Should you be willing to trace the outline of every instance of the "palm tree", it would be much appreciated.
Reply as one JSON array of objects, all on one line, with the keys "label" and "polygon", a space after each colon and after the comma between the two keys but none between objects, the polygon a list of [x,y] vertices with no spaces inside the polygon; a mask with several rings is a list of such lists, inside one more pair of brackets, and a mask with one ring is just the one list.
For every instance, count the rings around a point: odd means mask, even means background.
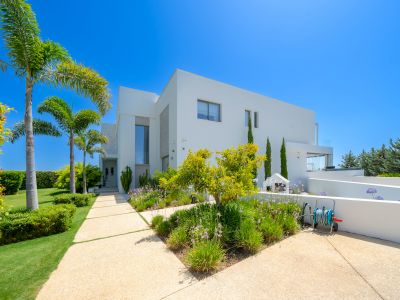
[{"label": "palm tree", "polygon": [[[54,86],[71,88],[80,94],[90,98],[98,107],[101,113],[105,113],[110,108],[108,86],[107,81],[94,71],[72,61],[67,51],[60,45],[52,41],[43,41],[40,37],[40,32],[36,17],[29,4],[22,0],[0,0],[0,14],[1,26],[10,61],[9,65],[14,68],[16,75],[25,79],[25,115],[24,119],[26,143],[26,200],[28,209],[38,209],[38,202],[34,153],[33,125],[32,112],[32,92],[35,84],[42,83]],[[4,61],[0,64],[4,69]]]},{"label": "palm tree", "polygon": [[83,193],[85,194],[87,193],[86,172],[86,154],[88,154],[93,158],[93,153],[99,153],[105,155],[104,149],[96,145],[103,144],[108,143],[108,138],[97,130],[88,130],[79,133],[75,139],[75,143],[78,148],[83,152]]},{"label": "palm tree", "polygon": [[70,157],[70,193],[76,193],[75,180],[74,141],[75,135],[87,129],[88,126],[92,124],[98,124],[101,118],[98,113],[92,110],[85,109],[74,113],[69,105],[62,99],[54,96],[48,98],[38,106],[38,113],[48,113],[53,116],[57,123],[60,130],[67,134],[69,139]]}]

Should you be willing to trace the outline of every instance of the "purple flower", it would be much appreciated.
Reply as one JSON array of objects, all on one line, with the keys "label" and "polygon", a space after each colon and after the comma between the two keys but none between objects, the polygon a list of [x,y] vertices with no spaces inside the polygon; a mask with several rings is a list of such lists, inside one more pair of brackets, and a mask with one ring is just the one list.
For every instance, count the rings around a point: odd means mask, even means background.
[{"label": "purple flower", "polygon": [[327,193],[326,192],[322,192],[321,191],[320,196],[327,196]]},{"label": "purple flower", "polygon": [[383,200],[385,199],[381,196],[378,196],[374,199],[379,200]]},{"label": "purple flower", "polygon": [[366,193],[370,194],[374,194],[378,192],[377,191],[375,188],[368,188],[366,192]]}]

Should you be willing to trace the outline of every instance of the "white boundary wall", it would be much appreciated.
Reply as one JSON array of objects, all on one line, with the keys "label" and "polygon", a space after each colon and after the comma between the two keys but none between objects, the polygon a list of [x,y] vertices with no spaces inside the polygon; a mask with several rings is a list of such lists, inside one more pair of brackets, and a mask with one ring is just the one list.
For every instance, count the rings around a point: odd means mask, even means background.
[{"label": "white boundary wall", "polygon": [[308,192],[314,194],[319,195],[324,193],[330,196],[339,197],[361,198],[365,198],[372,197],[372,195],[368,195],[366,192],[368,188],[374,188],[377,190],[377,194],[374,196],[382,196],[386,200],[400,201],[400,186],[382,185],[378,184],[368,183],[349,181],[326,179],[308,178]]},{"label": "white boundary wall", "polygon": [[400,243],[400,201],[375,200],[334,197],[329,197],[305,195],[289,195],[263,192],[259,192],[257,195],[260,200],[269,200],[273,199],[297,201],[302,206],[304,202],[308,203],[314,208],[317,200],[320,208],[323,204],[328,208],[332,208],[332,203],[331,198],[336,204],[335,213],[338,219],[343,219],[343,223],[339,223],[339,231],[344,231],[368,236]]}]

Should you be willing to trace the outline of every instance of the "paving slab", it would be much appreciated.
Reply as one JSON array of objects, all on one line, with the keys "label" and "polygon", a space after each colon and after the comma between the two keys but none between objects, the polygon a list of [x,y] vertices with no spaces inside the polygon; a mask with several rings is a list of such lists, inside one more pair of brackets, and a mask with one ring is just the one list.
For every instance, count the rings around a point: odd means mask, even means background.
[{"label": "paving slab", "polygon": [[132,210],[132,213],[126,214],[107,216],[98,218],[86,219],[83,223],[80,229],[77,233],[75,237],[74,242],[80,242],[113,236],[127,233],[141,230],[148,229],[149,227],[138,214]]},{"label": "paving slab", "polygon": [[174,213],[176,211],[182,210],[189,209],[195,206],[195,204],[191,204],[187,205],[174,207],[167,207],[162,209],[145,211],[144,212],[140,212],[141,216],[150,224],[153,217],[159,215],[161,215],[167,218],[168,217]]},{"label": "paving slab", "polygon": [[132,209],[131,205],[127,203],[123,204],[104,207],[100,207],[92,208],[89,212],[87,216],[87,218],[94,218],[108,216],[117,215],[134,212]]},{"label": "paving slab", "polygon": [[52,274],[39,293],[37,299],[47,299],[51,300],[66,299],[160,299],[197,281],[173,253],[168,250],[165,245],[151,230],[147,230],[115,237],[77,244],[69,248],[58,267]]},{"label": "paving slab", "polygon": [[170,295],[167,299],[330,299],[381,299],[379,295],[374,291],[335,250],[326,238],[311,232],[302,232],[270,247],[256,255],[242,261],[212,276]]},{"label": "paving slab", "polygon": [[354,267],[366,280],[370,284],[371,284],[384,299],[400,299],[400,245],[395,243],[353,234],[343,233],[327,237],[333,245]]}]

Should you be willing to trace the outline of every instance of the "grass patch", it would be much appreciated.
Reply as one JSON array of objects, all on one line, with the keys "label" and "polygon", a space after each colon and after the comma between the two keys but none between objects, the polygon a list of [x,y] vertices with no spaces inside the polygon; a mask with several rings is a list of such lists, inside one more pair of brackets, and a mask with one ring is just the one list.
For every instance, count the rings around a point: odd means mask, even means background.
[{"label": "grass patch", "polygon": [[[49,277],[51,272],[56,268],[64,254],[71,244],[77,231],[81,225],[90,209],[91,205],[89,206],[77,208],[70,230],[62,233],[35,239],[7,245],[0,247],[0,264],[1,268],[0,285],[0,299],[34,299],[42,286]],[[25,207],[25,191],[20,191],[17,195],[7,196],[5,198],[6,206],[14,208],[21,208]],[[39,198],[39,203],[43,206],[53,205],[52,203],[54,194],[61,191],[57,189],[42,189],[38,190]],[[94,202],[92,198],[91,204]]]},{"label": "grass patch", "polygon": [[[69,193],[70,192],[66,190],[62,190],[55,188],[48,188],[46,189],[38,189],[39,206],[41,207],[53,205],[53,201],[55,196]],[[15,209],[26,208],[26,190],[20,190],[17,194],[13,195],[9,195],[5,196],[5,206],[10,209]]]}]

